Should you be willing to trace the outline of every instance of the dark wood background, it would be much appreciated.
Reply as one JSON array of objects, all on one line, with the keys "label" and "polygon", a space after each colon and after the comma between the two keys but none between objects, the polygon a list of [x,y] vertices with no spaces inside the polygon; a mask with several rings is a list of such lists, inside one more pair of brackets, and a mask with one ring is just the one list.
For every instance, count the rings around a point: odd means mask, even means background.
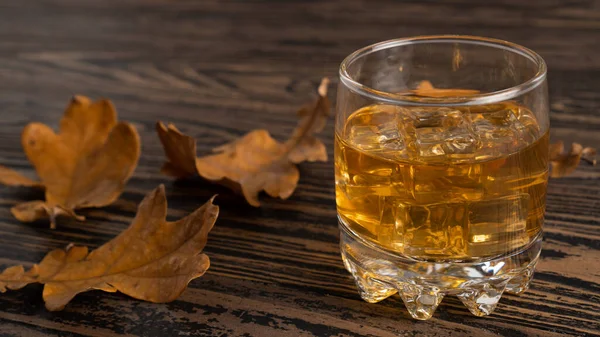
[{"label": "dark wood background", "polygon": [[[267,128],[277,139],[284,139],[295,125],[295,109],[310,98],[322,75],[336,79],[338,65],[347,54],[362,46],[382,40],[415,35],[451,33],[488,36],[517,42],[538,51],[549,63],[552,137],[600,147],[600,1],[583,0],[509,1],[299,1],[19,0],[0,0],[0,163],[33,175],[33,171],[22,152],[19,137],[23,125],[34,120],[55,126],[72,94],[112,98],[122,119],[135,123],[143,140],[141,162],[120,200],[110,207],[82,212],[89,220],[84,223],[63,219],[56,231],[49,230],[46,223],[21,224],[10,215],[9,208],[16,203],[43,196],[25,189],[0,187],[0,266],[36,263],[51,249],[73,243],[97,248],[128,226],[143,195],[161,183],[167,184],[170,218],[183,217],[217,192],[221,214],[205,248],[213,263],[205,277],[195,280],[179,299],[169,304],[153,304],[95,291],[79,295],[61,312],[46,312],[38,285],[0,295],[0,336],[356,336],[600,336],[600,169],[583,166],[570,177],[550,181],[545,246],[532,289],[522,296],[505,295],[493,316],[474,318],[455,297],[446,298],[431,321],[420,322],[410,319],[397,295],[378,304],[363,303],[339,257],[332,162],[301,165],[301,182],[289,201],[262,197],[263,208],[255,209],[226,189],[198,180],[176,184],[157,172],[165,157],[153,127],[157,120],[172,122],[197,139],[199,155],[254,128]],[[330,121],[322,137],[332,155],[333,125]]]}]

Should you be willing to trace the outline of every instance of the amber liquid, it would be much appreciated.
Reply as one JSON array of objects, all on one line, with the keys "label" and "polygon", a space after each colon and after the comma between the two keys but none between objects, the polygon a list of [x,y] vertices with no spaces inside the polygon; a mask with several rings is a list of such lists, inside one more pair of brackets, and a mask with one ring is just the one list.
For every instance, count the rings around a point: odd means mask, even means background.
[{"label": "amber liquid", "polygon": [[336,198],[338,213],[343,223],[360,236],[392,251],[418,259],[435,260],[469,260],[505,254],[525,246],[540,233],[543,221],[548,170],[548,132],[541,132],[534,114],[513,102],[456,109],[446,108],[397,107],[388,105],[371,105],[355,111],[347,120],[343,128],[336,131],[335,150]]}]

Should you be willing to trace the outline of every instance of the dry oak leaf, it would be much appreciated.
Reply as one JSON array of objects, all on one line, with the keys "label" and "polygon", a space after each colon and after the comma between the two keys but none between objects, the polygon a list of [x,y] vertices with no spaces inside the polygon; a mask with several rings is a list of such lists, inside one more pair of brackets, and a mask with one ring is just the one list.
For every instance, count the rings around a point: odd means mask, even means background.
[{"label": "dry oak leaf", "polygon": [[220,208],[212,203],[214,197],[191,214],[175,222],[166,222],[167,206],[164,186],[160,185],[140,203],[136,216],[129,228],[107,243],[91,252],[84,246],[70,246],[65,249],[57,249],[49,252],[41,262],[26,272],[22,266],[10,267],[0,274],[0,292],[4,292],[8,289],[19,289],[30,283],[44,283],[43,296],[47,309],[52,311],[60,310],[79,293],[94,289],[110,292],[119,291],[137,299],[158,303],[173,301],[184,291],[191,280],[203,275],[209,267],[210,263],[208,256],[202,253],[207,241],[207,237],[217,218]]},{"label": "dry oak leaf", "polygon": [[105,206],[115,201],[121,193],[124,186],[136,167],[140,154],[140,139],[135,127],[125,122],[118,122],[115,108],[109,100],[101,100],[94,102],[83,96],[75,96],[68,106],[60,123],[58,135],[46,125],[34,122],[27,125],[22,132],[21,141],[26,155],[35,168],[41,182],[36,182],[10,169],[0,166],[0,183],[7,185],[35,186],[45,188],[45,201],[33,201],[20,204],[11,209],[12,214],[20,221],[29,222],[48,216],[53,229],[57,215],[66,215],[84,220],[75,214],[75,210],[81,208]]},{"label": "dry oak leaf", "polygon": [[596,164],[596,149],[589,147],[584,147],[578,143],[572,143],[571,148],[569,152],[564,152],[564,143],[561,141],[550,145],[549,156],[551,167],[550,177],[557,178],[565,176],[573,172],[577,167],[582,159],[594,165]]},{"label": "dry oak leaf", "polygon": [[277,142],[265,129],[253,130],[237,140],[213,149],[216,154],[196,158],[196,143],[193,138],[183,134],[172,124],[166,126],[160,121],[156,126],[158,135],[164,148],[167,160],[161,170],[165,174],[179,178],[184,178],[198,174],[208,180],[220,183],[242,193],[249,204],[256,207],[261,206],[257,196],[263,190],[272,197],[288,198],[296,188],[299,178],[299,171],[295,164],[305,161],[327,161],[326,149],[323,143],[313,135],[324,128],[330,109],[330,105],[327,95],[328,78],[324,78],[318,89],[319,97],[313,104],[298,110],[299,122],[291,137],[284,143]]},{"label": "dry oak leaf", "polygon": [[456,96],[461,97],[470,96],[478,94],[479,92],[478,90],[466,89],[442,89],[436,88],[432,85],[430,81],[425,80],[420,82],[416,89],[410,91],[410,93],[418,96],[439,98]]},{"label": "dry oak leaf", "polygon": [[41,183],[24,176],[17,172],[4,166],[0,166],[0,183],[9,186],[14,186],[37,187],[42,188],[44,187]]}]

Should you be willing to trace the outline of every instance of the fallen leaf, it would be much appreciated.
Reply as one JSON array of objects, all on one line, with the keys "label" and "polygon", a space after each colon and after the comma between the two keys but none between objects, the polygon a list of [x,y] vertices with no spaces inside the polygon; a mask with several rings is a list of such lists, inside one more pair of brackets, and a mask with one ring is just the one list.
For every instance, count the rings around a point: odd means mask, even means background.
[{"label": "fallen leaf", "polygon": [[581,159],[584,160],[594,166],[595,166],[597,162],[596,159],[597,150],[593,148],[589,147],[587,147],[582,150],[582,155]]},{"label": "fallen leaf", "polygon": [[438,98],[449,97],[463,97],[475,95],[479,93],[479,90],[465,89],[443,89],[435,88],[430,82],[425,80],[420,82],[416,89],[409,91],[413,94],[417,96]]},{"label": "fallen leaf", "polygon": [[214,197],[201,207],[186,217],[174,222],[166,222],[167,204],[164,187],[161,185],[145,197],[138,207],[137,214],[130,227],[112,240],[91,252],[85,246],[70,246],[65,249],[57,249],[49,252],[41,262],[26,272],[22,266],[9,267],[0,274],[0,292],[4,292],[8,289],[19,289],[30,283],[44,283],[43,296],[47,309],[52,311],[60,310],[79,293],[94,289],[110,292],[119,291],[137,299],[158,303],[173,301],[184,291],[191,280],[203,275],[209,267],[210,263],[208,256],[202,253],[209,232],[217,219],[219,207],[212,203]]},{"label": "fallen leaf", "polygon": [[4,293],[7,289],[14,290],[20,289],[29,284],[36,282],[39,270],[36,264],[30,270],[26,272],[23,266],[19,265],[17,266],[13,266],[6,269],[0,274],[0,293]]},{"label": "fallen leaf", "polygon": [[558,159],[560,155],[561,156],[564,151],[564,145],[563,141],[558,141],[558,142],[550,144],[549,147],[549,157],[550,161]]},{"label": "fallen leaf", "polygon": [[140,154],[140,142],[138,133],[131,124],[124,122],[117,122],[117,114],[111,102],[107,100],[100,100],[92,103],[87,97],[75,96],[67,108],[61,121],[58,135],[46,125],[34,122],[27,125],[22,132],[22,145],[29,160],[35,168],[41,182],[34,181],[4,167],[0,167],[0,183],[8,185],[36,186],[45,188],[45,201],[34,201],[15,206],[11,211],[20,221],[30,222],[48,216],[51,223],[51,228],[55,228],[55,219],[59,214],[84,219],[76,215],[75,210],[81,208],[105,206],[115,201],[121,193],[124,186],[136,167]]},{"label": "fallen leaf", "polygon": [[549,154],[551,169],[550,177],[557,178],[565,176],[573,172],[579,164],[581,159],[584,159],[594,165],[596,164],[596,149],[589,147],[584,148],[581,144],[576,143],[572,143],[570,151],[565,153],[564,150],[564,143],[561,141],[550,145]]},{"label": "fallen leaf", "polygon": [[17,172],[4,166],[0,166],[0,183],[9,186],[14,186],[37,187],[42,188],[44,187],[41,183],[24,176]]},{"label": "fallen leaf", "polygon": [[272,197],[288,198],[296,188],[299,177],[299,171],[295,164],[305,161],[328,161],[325,145],[313,135],[323,129],[330,110],[330,104],[327,98],[328,79],[324,77],[318,89],[319,97],[314,103],[297,111],[300,120],[292,135],[285,143],[281,143],[271,137],[267,130],[260,129],[251,131],[239,139],[213,149],[216,154],[196,158],[196,144],[193,138],[183,134],[172,124],[165,126],[161,121],[156,124],[157,132],[165,150],[167,160],[161,171],[165,174],[179,178],[184,178],[198,174],[208,180],[220,183],[242,193],[249,204],[256,207],[261,206],[257,196],[263,190]]},{"label": "fallen leaf", "polygon": [[319,99],[314,103],[301,108],[296,114],[301,118],[290,139],[286,142],[285,146],[288,151],[288,157],[290,161],[297,164],[306,161],[327,161],[327,155],[325,146],[314,134],[322,131],[326,123],[330,110],[330,103],[327,97],[327,91],[329,83],[328,79],[324,77],[318,89]]}]

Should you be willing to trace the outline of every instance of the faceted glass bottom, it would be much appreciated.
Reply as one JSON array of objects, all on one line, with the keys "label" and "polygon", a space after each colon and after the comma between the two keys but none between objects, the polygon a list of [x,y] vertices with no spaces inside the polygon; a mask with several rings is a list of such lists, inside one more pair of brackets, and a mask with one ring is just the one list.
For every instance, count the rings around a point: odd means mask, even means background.
[{"label": "faceted glass bottom", "polygon": [[499,257],[471,262],[440,262],[420,261],[392,253],[360,238],[352,232],[340,221],[340,242],[342,259],[346,268],[354,277],[360,296],[369,303],[376,303],[396,293],[400,295],[412,318],[426,320],[431,317],[445,295],[456,295],[475,316],[485,316],[493,312],[504,291],[518,295],[528,289],[541,249],[541,234],[526,247],[518,251]]}]

